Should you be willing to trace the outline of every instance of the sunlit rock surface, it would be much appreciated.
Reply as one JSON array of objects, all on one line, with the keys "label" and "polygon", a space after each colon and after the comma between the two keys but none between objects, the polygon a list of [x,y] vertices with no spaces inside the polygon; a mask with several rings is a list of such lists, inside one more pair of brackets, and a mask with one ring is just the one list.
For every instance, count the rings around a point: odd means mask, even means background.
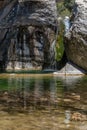
[{"label": "sunlit rock surface", "polygon": [[57,16],[55,0],[44,0],[46,1],[40,0],[11,0],[5,1],[5,0],[0,2],[1,7],[0,10],[0,65],[1,69],[21,69],[46,68],[50,68],[54,67],[54,59],[55,57],[54,48],[56,41],[55,41],[57,26]]},{"label": "sunlit rock surface", "polygon": [[80,75],[87,74],[87,71],[84,70],[76,66],[76,65],[69,62],[67,62],[65,66],[60,70],[57,71],[52,74],[57,75]]},{"label": "sunlit rock surface", "polygon": [[69,31],[65,36],[65,48],[68,59],[77,65],[85,70],[87,70],[87,0],[76,0],[75,3],[75,4],[73,12],[73,16],[71,18],[71,27]]}]

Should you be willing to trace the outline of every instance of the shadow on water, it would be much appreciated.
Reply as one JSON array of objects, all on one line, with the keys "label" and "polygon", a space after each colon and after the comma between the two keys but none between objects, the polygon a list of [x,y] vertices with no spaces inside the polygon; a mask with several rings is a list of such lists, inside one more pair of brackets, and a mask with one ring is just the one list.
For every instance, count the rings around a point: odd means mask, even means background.
[{"label": "shadow on water", "polygon": [[49,69],[45,70],[10,70],[4,71],[0,71],[0,74],[13,74],[11,73],[18,74],[49,74],[54,72],[56,71],[52,69]]},{"label": "shadow on water", "polygon": [[[34,116],[36,115],[34,114],[39,112],[39,119],[41,116],[42,120],[44,117],[46,122],[46,118],[50,117],[55,118],[52,120],[48,122],[56,124],[55,129],[56,130],[59,128],[58,123],[62,123],[63,127],[66,127],[63,125],[67,124],[70,125],[70,130],[73,130],[71,129],[75,128],[75,122],[71,125],[68,123],[72,122],[71,119],[73,114],[77,112],[86,116],[87,114],[87,77],[85,76],[83,77],[79,76],[69,76],[63,77],[65,76],[60,77],[51,75],[51,76],[26,76],[25,75],[21,76],[10,75],[7,77],[0,77],[0,114],[2,111],[10,114],[10,115],[27,113],[29,117],[30,115]],[[50,128],[50,124],[49,123],[45,125],[48,125],[48,128]],[[70,117],[67,117],[67,110],[68,112],[68,116]],[[78,120],[78,118],[74,120]],[[62,129],[66,130],[63,128],[62,128]],[[79,127],[78,130],[80,130]],[[52,121],[55,120],[54,122]],[[67,120],[68,118],[68,122]]]}]

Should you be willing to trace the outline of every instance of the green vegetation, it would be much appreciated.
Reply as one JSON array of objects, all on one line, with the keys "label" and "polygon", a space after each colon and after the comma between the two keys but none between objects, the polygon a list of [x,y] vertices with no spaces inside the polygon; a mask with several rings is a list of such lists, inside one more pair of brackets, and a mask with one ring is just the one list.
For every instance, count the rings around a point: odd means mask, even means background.
[{"label": "green vegetation", "polygon": [[57,3],[58,16],[65,17],[66,15],[69,16],[71,15],[71,13],[74,3],[75,0],[62,0],[64,1],[60,0],[62,1],[58,2]]},{"label": "green vegetation", "polygon": [[65,29],[63,22],[63,18],[64,20],[65,16],[69,16],[70,17],[72,9],[74,4],[74,0],[60,0],[62,1],[58,1],[57,3],[58,17],[61,17],[61,20],[59,20],[58,27],[58,31],[59,31],[56,45],[56,60],[59,61],[60,61],[63,55],[64,51],[64,43],[63,45],[64,41],[64,29],[65,31],[64,27]]},{"label": "green vegetation", "polygon": [[74,0],[64,0],[64,6],[71,12],[74,4]]},{"label": "green vegetation", "polygon": [[64,37],[63,39],[64,35],[64,27],[65,29],[63,22],[61,20],[59,24],[60,26],[59,27],[59,31],[57,39],[56,48],[56,60],[59,61],[60,61],[63,55],[64,51],[64,43],[63,45],[64,41]]},{"label": "green vegetation", "polygon": [[68,10],[69,9],[64,6],[64,2],[60,2],[58,3],[57,4],[58,15],[59,17],[63,17],[63,19],[66,15],[69,16],[70,16],[70,11]]}]

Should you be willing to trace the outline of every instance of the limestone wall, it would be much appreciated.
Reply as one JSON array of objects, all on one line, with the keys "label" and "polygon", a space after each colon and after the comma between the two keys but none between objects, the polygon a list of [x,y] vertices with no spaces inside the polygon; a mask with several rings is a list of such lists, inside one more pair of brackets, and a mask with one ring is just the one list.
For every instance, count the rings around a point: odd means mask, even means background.
[{"label": "limestone wall", "polygon": [[65,36],[65,46],[66,52],[68,59],[77,65],[85,70],[87,70],[87,0],[76,0],[75,3],[74,9],[73,10],[73,14],[71,18],[71,23],[72,25],[69,31]]},{"label": "limestone wall", "polygon": [[3,69],[24,69],[43,68],[52,68],[54,65],[54,61],[55,55],[54,48],[56,41],[55,41],[57,26],[57,18],[56,5],[55,0],[44,0],[46,1],[38,0],[26,0],[20,1],[14,0],[10,0],[1,11],[0,16],[0,38],[0,64]]}]

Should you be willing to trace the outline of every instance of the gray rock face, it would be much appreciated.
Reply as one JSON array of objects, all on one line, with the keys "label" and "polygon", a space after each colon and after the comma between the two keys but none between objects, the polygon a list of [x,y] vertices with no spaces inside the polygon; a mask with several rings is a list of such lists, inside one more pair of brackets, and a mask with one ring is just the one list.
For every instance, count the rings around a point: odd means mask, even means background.
[{"label": "gray rock face", "polygon": [[55,39],[56,35],[57,23],[57,18],[56,5],[55,0],[12,0],[8,0],[5,5],[0,11],[0,66],[2,66],[2,69],[31,69],[40,67],[41,68],[49,68],[53,66],[55,56],[54,53]]},{"label": "gray rock face", "polygon": [[67,62],[65,66],[60,70],[56,72],[54,72],[54,74],[59,75],[82,75],[87,74],[87,71],[85,71],[82,69],[76,66],[74,66],[76,65],[69,62]]},{"label": "gray rock face", "polygon": [[9,28],[11,26],[15,26],[19,27],[21,24],[21,26],[24,25],[29,25],[33,24],[38,26],[39,23],[39,26],[46,25],[51,26],[55,26],[56,18],[57,18],[56,7],[55,0],[43,0],[45,1],[41,0],[9,0],[11,1],[7,3],[9,3],[2,12],[0,18],[0,28]]},{"label": "gray rock face", "polygon": [[70,29],[65,36],[65,48],[68,59],[77,65],[85,70],[87,70],[87,0],[76,0],[75,5],[74,12],[73,10],[73,15],[71,19],[71,24],[72,24]]}]

